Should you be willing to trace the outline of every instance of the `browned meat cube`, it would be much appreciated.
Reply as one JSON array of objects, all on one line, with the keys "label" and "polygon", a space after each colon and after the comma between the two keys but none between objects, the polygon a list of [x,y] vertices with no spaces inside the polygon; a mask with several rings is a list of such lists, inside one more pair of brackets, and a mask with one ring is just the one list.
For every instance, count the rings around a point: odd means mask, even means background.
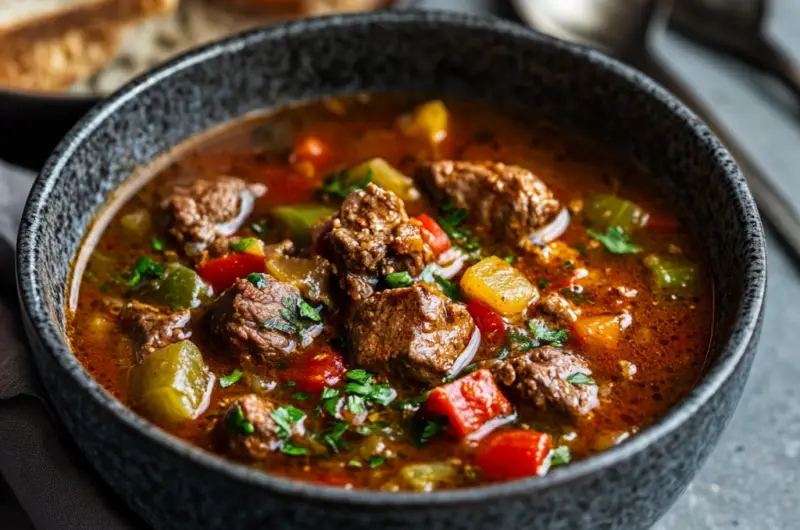
[{"label": "browned meat cube", "polygon": [[386,372],[394,372],[407,375],[422,383],[437,383],[452,373],[475,331],[473,319],[463,305],[451,302],[439,289],[427,284],[417,284],[410,287],[382,291],[361,302],[349,322],[349,329],[355,355],[356,365]]},{"label": "browned meat cube", "polygon": [[[575,417],[587,414],[599,404],[597,385],[586,382],[582,376],[590,376],[591,372],[584,360],[568,350],[548,346],[544,346],[530,351],[518,354],[492,366],[492,372],[498,382],[517,391],[520,397],[531,402],[537,407],[543,409],[552,408],[566,412]],[[573,378],[575,382],[568,381]]]},{"label": "browned meat cube", "polygon": [[371,295],[379,280],[387,274],[406,270],[413,276],[420,275],[425,265],[434,261],[435,257],[429,245],[424,241],[420,228],[409,220],[403,201],[394,194],[370,183],[365,189],[354,191],[349,195],[333,218],[326,221],[326,229],[322,231],[317,247],[320,253],[332,263],[341,286],[354,300],[361,300]]},{"label": "browned meat cube", "polygon": [[269,399],[255,394],[249,394],[238,399],[229,405],[218,418],[214,426],[212,435],[218,449],[225,454],[243,460],[258,460],[266,458],[269,454],[279,450],[283,443],[278,435],[278,427],[271,414],[276,407],[275,403]]},{"label": "browned meat cube", "polygon": [[262,184],[249,184],[238,178],[221,176],[211,180],[199,179],[186,187],[178,186],[161,202],[161,208],[166,214],[169,232],[178,242],[187,244],[186,251],[191,255],[197,254],[218,237],[229,236],[235,233],[241,226],[253,209],[254,200],[265,193],[266,187]]},{"label": "browned meat cube", "polygon": [[124,306],[120,314],[120,318],[124,329],[129,333],[135,345],[138,359],[140,360],[148,354],[167,345],[187,339],[191,336],[191,332],[185,328],[190,320],[190,311],[172,312],[166,312],[153,306],[135,301],[131,301]]},{"label": "browned meat cube", "polygon": [[514,246],[524,247],[531,233],[551,222],[562,208],[548,187],[529,171],[521,167],[495,162],[485,162],[477,163],[462,161],[443,160],[424,164],[417,169],[414,177],[425,186],[440,200],[450,198],[457,207],[469,210],[471,221],[483,231]]},{"label": "browned meat cube", "polygon": [[322,326],[311,321],[305,321],[306,326],[300,329],[291,321],[284,318],[287,313],[299,319],[296,313],[297,305],[302,299],[297,288],[287,283],[280,282],[265,273],[258,287],[246,279],[239,279],[214,302],[208,313],[208,320],[211,341],[220,348],[247,356],[255,355],[262,361],[267,361],[284,356],[294,350],[298,344],[307,345],[321,332]]}]

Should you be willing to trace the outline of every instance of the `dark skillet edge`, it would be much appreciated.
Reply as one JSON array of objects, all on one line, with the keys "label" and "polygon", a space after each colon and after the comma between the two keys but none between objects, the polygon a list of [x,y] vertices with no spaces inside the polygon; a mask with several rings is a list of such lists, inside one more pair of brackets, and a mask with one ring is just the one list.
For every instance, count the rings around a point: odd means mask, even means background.
[{"label": "dark skillet edge", "polygon": [[501,20],[446,13],[385,12],[367,15],[339,16],[290,23],[277,29],[257,30],[201,48],[184,57],[169,62],[149,74],[126,85],[116,94],[95,108],[70,131],[49,159],[34,185],[23,215],[18,242],[18,287],[28,327],[54,357],[61,370],[69,372],[77,384],[89,391],[91,397],[121,422],[124,427],[144,434],[177,455],[191,460],[207,470],[224,474],[245,484],[268,490],[278,495],[379,509],[384,506],[440,507],[490,501],[499,497],[521,497],[554,487],[574,483],[590,475],[609,469],[619,462],[633,457],[677,429],[712,399],[737,371],[747,371],[759,330],[766,284],[766,253],[764,236],[755,205],[735,164],[704,126],[690,113],[647,77],[599,53],[542,36],[534,37],[569,55],[597,64],[648,94],[669,110],[713,152],[715,167],[723,167],[733,187],[734,205],[746,228],[748,262],[745,275],[749,280],[730,340],[721,351],[722,360],[715,362],[704,378],[685,400],[659,421],[625,443],[592,458],[556,471],[546,477],[472,489],[437,492],[424,495],[348,491],[289,481],[228,462],[167,435],[127,410],[93,381],[59,339],[60,333],[49,318],[48,301],[38,278],[37,265],[40,260],[40,247],[36,241],[41,219],[60,172],[89,133],[118,108],[149,86],[209,57],[229,53],[273,35],[290,35],[330,24],[345,24],[353,20],[382,23],[425,21],[474,28],[494,28],[513,38],[529,38],[533,32]]}]

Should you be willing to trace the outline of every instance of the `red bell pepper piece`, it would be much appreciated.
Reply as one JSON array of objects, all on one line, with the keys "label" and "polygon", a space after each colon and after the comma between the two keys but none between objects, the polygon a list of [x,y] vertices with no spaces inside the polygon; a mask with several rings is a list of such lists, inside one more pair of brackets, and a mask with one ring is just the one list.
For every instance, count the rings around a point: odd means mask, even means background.
[{"label": "red bell pepper piece", "polygon": [[477,326],[481,332],[482,338],[495,345],[504,339],[506,332],[506,325],[501,316],[488,305],[484,302],[479,300],[473,300],[467,304],[467,309],[475,321]]},{"label": "red bell pepper piece", "polygon": [[236,253],[210,260],[200,265],[197,269],[198,274],[206,281],[211,284],[216,291],[220,292],[225,290],[232,286],[236,279],[245,277],[252,273],[262,273],[266,271],[265,257],[247,253]]},{"label": "red bell pepper piece", "polygon": [[435,220],[426,214],[422,214],[413,218],[418,221],[423,231],[423,237],[430,246],[436,255],[440,255],[446,251],[452,246],[448,236]]},{"label": "red bell pepper piece", "polygon": [[454,435],[463,437],[475,431],[488,421],[498,416],[506,415],[512,412],[512,406],[497,386],[490,372],[486,369],[481,369],[466,376],[433,389],[426,400],[426,412],[431,415],[448,417],[449,423],[449,428]]},{"label": "red bell pepper piece", "polygon": [[333,387],[337,385],[343,380],[346,370],[342,355],[326,347],[308,350],[295,358],[287,369],[282,372],[283,381],[294,381],[298,390],[306,392],[319,393],[326,387]]},{"label": "red bell pepper piece", "polygon": [[329,145],[319,138],[314,136],[305,136],[298,141],[293,148],[292,159],[293,163],[305,161],[310,163],[318,169],[326,166],[331,163],[334,157],[334,153]]},{"label": "red bell pepper piece", "polygon": [[547,471],[545,463],[551,449],[551,439],[549,435],[533,431],[517,429],[518,430],[505,430],[491,434],[482,440],[478,447],[475,457],[475,463],[482,471],[484,476],[490,480],[499,481],[511,480],[538,475],[542,475]]}]

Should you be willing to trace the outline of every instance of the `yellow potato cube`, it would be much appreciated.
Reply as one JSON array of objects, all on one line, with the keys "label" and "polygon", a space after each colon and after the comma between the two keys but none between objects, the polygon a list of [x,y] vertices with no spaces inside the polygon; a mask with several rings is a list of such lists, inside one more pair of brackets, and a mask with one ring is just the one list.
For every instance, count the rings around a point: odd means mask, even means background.
[{"label": "yellow potato cube", "polygon": [[484,259],[467,269],[460,282],[461,289],[468,299],[482,301],[500,313],[506,314],[521,313],[534,300],[538,297],[538,291],[523,274],[505,261],[495,256]]}]

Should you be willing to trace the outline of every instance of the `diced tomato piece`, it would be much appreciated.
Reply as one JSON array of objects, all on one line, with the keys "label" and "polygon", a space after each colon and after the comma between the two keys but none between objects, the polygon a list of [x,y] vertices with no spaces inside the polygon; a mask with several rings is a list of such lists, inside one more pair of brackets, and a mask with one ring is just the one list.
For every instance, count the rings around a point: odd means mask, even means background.
[{"label": "diced tomato piece", "polygon": [[449,423],[449,428],[454,435],[463,437],[475,431],[488,421],[498,416],[510,414],[512,410],[512,406],[497,386],[490,372],[486,369],[481,369],[473,373],[447,384],[437,387],[431,391],[426,401],[426,412],[431,415],[448,417]]},{"label": "diced tomato piece", "polygon": [[247,253],[235,253],[226,256],[209,260],[198,267],[197,272],[204,280],[211,284],[216,291],[220,292],[232,286],[236,279],[245,277],[252,273],[257,273],[266,272],[265,257]]},{"label": "diced tomato piece", "polygon": [[306,351],[294,359],[288,368],[282,372],[282,378],[286,381],[294,381],[298,390],[306,392],[319,393],[326,387],[333,387],[337,385],[343,380],[346,369],[342,355],[328,348],[324,347]]},{"label": "diced tomato piece", "polygon": [[421,225],[423,237],[437,256],[445,252],[452,246],[448,236],[435,220],[426,214],[422,214],[413,218]]},{"label": "diced tomato piece", "polygon": [[324,167],[331,163],[334,157],[334,153],[329,145],[319,138],[314,136],[305,136],[298,141],[293,148],[292,159],[293,163],[304,161],[310,162],[317,168]]},{"label": "diced tomato piece", "polygon": [[310,201],[314,196],[314,192],[318,184],[316,180],[310,178],[293,169],[279,166],[266,166],[251,177],[267,185],[268,191],[260,200],[272,205],[282,205]]},{"label": "diced tomato piece", "polygon": [[491,343],[496,344],[502,341],[506,333],[506,325],[501,316],[496,312],[487,304],[479,300],[473,300],[467,304],[467,309],[473,318],[481,333],[483,339]]},{"label": "diced tomato piece", "polygon": [[549,435],[538,432],[519,429],[515,430],[505,430],[491,434],[482,440],[478,447],[475,458],[475,463],[482,471],[484,476],[490,480],[497,481],[504,481],[539,475],[543,475],[547,470],[545,464],[551,449],[551,439]]}]

